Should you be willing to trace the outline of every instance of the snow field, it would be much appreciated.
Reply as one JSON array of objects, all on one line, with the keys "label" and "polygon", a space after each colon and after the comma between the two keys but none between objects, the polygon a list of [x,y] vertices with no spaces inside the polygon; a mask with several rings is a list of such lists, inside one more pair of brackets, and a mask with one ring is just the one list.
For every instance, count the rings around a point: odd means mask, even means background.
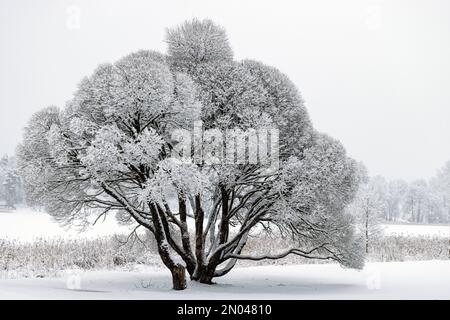
[{"label": "snow field", "polygon": [[450,261],[422,261],[413,262],[370,263],[361,271],[344,269],[335,264],[323,264],[276,266],[263,266],[243,268],[237,268],[227,276],[217,279],[216,285],[206,285],[190,282],[187,290],[181,292],[171,290],[171,280],[169,272],[165,270],[152,270],[145,268],[131,272],[99,271],[78,273],[73,271],[60,278],[7,280],[0,280],[0,299],[174,299],[208,299],[219,300],[236,299],[240,300],[253,299],[450,299]]}]

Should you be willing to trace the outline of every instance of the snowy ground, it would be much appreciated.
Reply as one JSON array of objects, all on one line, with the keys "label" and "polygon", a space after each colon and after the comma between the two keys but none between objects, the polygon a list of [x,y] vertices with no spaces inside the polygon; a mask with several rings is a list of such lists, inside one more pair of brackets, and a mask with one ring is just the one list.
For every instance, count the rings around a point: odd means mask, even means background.
[{"label": "snowy ground", "polygon": [[[29,279],[10,279],[6,273],[1,275],[5,278],[0,280],[0,299],[190,299],[450,299],[450,261],[424,261],[418,262],[369,263],[363,271],[347,270],[333,264],[317,264],[282,266],[262,266],[236,269],[225,277],[218,279],[218,285],[210,286],[191,283],[185,292],[171,291],[170,276],[167,271],[143,269],[131,272],[127,271],[101,271],[78,273],[69,273],[59,278]],[[0,238],[16,239],[22,241],[32,241],[36,238],[91,238],[128,232],[129,228],[117,224],[112,216],[81,233],[77,228],[66,229],[55,222],[47,214],[24,209],[13,212],[0,213]],[[386,225],[384,229],[386,234],[449,236],[450,230],[449,226],[417,225],[397,225]]]},{"label": "snowy ground", "polygon": [[170,289],[170,277],[168,272],[145,270],[138,272],[87,272],[79,274],[70,274],[62,278],[42,279],[0,280],[0,299],[221,299],[352,299],[450,299],[450,261],[424,261],[418,262],[374,263],[368,265],[361,271],[343,269],[335,264],[273,266],[238,268],[225,277],[218,279],[218,284],[212,286],[190,283],[187,291],[177,292]]},{"label": "snowy ground", "polygon": [[22,241],[31,241],[36,238],[63,238],[68,239],[81,238],[95,238],[115,234],[128,233],[129,227],[118,225],[113,216],[108,216],[105,220],[101,219],[94,225],[90,226],[85,230],[75,227],[67,228],[58,223],[49,215],[45,213],[21,208],[16,211],[8,212],[0,212],[0,238],[16,239]]}]

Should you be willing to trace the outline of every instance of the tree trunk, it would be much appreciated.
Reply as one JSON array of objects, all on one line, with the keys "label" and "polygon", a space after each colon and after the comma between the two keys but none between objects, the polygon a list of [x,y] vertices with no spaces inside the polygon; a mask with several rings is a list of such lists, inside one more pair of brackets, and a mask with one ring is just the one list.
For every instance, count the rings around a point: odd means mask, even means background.
[{"label": "tree trunk", "polygon": [[212,280],[214,277],[215,270],[217,265],[213,264],[215,263],[211,261],[209,265],[205,265],[197,266],[197,267],[194,273],[191,277],[191,280],[199,282],[205,284],[213,284]]},{"label": "tree trunk", "polygon": [[419,201],[416,212],[416,217],[415,222],[418,223],[420,218],[420,203]]},{"label": "tree trunk", "polygon": [[162,226],[161,218],[156,207],[150,204],[150,208],[153,220],[155,238],[157,242],[159,255],[165,266],[170,270],[172,275],[173,289],[176,290],[182,290],[186,289],[186,284],[185,267],[180,264],[175,262],[171,255],[169,250],[169,246],[163,225]]},{"label": "tree trunk", "polygon": [[178,206],[181,224],[181,238],[183,249],[188,257],[186,260],[186,264],[188,273],[192,276],[195,270],[195,258],[192,252],[190,241],[190,237],[187,224],[187,213],[186,198],[181,192],[178,196]]},{"label": "tree trunk", "polygon": [[205,273],[201,275],[199,279],[199,282],[205,284],[213,284],[212,280],[213,278],[214,277],[206,273]]},{"label": "tree trunk", "polygon": [[369,250],[369,214],[367,209],[366,214],[366,219],[365,228],[366,244],[366,254],[368,254]]},{"label": "tree trunk", "polygon": [[177,265],[171,269],[172,276],[173,288],[175,290],[182,290],[186,289],[186,278],[185,267],[184,267],[180,265]]},{"label": "tree trunk", "polygon": [[202,268],[204,263],[204,247],[203,228],[204,216],[204,212],[201,206],[201,202],[200,195],[196,195],[195,198],[195,252],[198,268]]},{"label": "tree trunk", "polygon": [[197,281],[204,284],[210,284],[214,283],[212,281],[214,274],[214,272],[215,268],[210,267],[206,266],[202,266],[196,270],[194,277],[193,276],[192,280]]}]

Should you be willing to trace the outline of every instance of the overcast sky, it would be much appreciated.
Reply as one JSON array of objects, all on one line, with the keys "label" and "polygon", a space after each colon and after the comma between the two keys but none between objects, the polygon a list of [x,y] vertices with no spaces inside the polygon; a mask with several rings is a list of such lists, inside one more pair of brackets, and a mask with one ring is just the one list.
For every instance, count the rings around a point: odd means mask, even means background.
[{"label": "overcast sky", "polygon": [[85,1],[39,0],[0,0],[0,153],[13,153],[16,145],[20,141],[23,127],[33,112],[49,105],[63,106],[73,93],[82,77],[91,73],[100,62],[112,62],[137,49],[151,49],[165,51],[167,45],[163,41],[166,27],[174,26],[191,17],[211,18],[226,28],[237,59],[252,58],[274,66],[289,75],[301,91],[315,127],[341,140],[351,156],[365,163],[371,175],[381,174],[389,178],[403,178],[408,180],[431,177],[450,157],[450,1],[411,0],[399,1],[336,0],[322,1],[229,1],[171,1],[89,0]]}]

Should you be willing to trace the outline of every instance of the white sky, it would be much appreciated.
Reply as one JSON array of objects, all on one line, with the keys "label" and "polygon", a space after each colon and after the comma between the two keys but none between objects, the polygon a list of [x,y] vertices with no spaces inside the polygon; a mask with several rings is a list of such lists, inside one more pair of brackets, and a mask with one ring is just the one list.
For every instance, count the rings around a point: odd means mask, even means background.
[{"label": "white sky", "polygon": [[[383,1],[378,0],[244,1],[157,1],[71,0],[0,0],[0,153],[12,153],[21,138],[21,130],[33,112],[48,105],[62,106],[71,96],[82,77],[91,73],[100,62],[112,62],[137,49],[152,49],[165,51],[164,37],[165,29],[193,17],[209,17],[226,28],[237,59],[253,58],[274,66],[287,73],[300,89],[316,128],[341,140],[351,156],[364,162],[372,175],[381,174],[389,178],[403,178],[408,180],[431,177],[450,157],[450,2],[425,0]],[[80,10],[80,28],[75,28],[74,20],[69,19]]]}]

